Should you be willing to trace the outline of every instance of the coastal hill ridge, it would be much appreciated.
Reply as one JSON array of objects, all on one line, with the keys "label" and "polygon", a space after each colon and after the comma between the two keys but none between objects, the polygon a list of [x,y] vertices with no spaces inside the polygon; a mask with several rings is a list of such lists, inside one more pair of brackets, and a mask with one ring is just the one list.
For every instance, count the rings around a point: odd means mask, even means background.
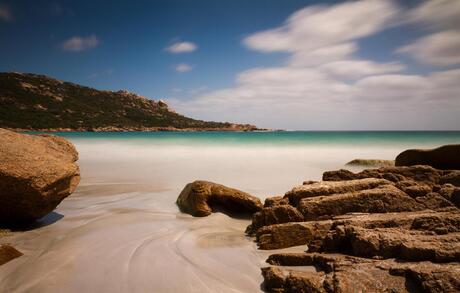
[{"label": "coastal hill ridge", "polygon": [[59,131],[159,131],[163,130],[184,131],[218,130],[227,131],[249,131],[258,130],[256,126],[247,124],[239,124],[196,120],[177,113],[173,110],[162,100],[155,101],[124,90],[117,91],[99,90],[69,82],[65,82],[42,75],[28,73],[2,72],[0,78],[0,127],[18,130]]}]

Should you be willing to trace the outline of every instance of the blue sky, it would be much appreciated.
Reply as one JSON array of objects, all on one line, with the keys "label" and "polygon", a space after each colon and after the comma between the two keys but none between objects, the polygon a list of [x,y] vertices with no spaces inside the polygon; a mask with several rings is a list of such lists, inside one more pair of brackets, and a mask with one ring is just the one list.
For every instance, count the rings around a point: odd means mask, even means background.
[{"label": "blue sky", "polygon": [[[0,71],[34,72],[102,89],[126,89],[153,99],[165,98],[180,112],[197,118],[255,123],[261,127],[299,129],[460,129],[460,120],[456,117],[460,107],[458,86],[460,45],[454,39],[459,33],[460,1],[444,0],[420,1],[400,1],[372,0],[359,2],[287,0],[217,1],[78,1],[54,0],[46,1],[0,0]],[[421,92],[418,83],[431,86]],[[174,46],[185,50],[171,50]],[[433,117],[428,121],[419,117]]]}]

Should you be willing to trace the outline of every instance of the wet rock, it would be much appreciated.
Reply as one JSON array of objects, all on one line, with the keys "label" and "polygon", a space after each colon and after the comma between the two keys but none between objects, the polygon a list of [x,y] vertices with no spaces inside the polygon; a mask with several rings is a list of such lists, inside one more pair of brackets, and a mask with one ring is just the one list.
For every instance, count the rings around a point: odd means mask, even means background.
[{"label": "wet rock", "polygon": [[420,149],[413,149],[407,150],[401,153],[396,157],[395,162],[396,167],[397,166],[429,165],[437,169],[452,170],[460,170],[460,144],[454,144],[452,145],[447,145],[443,146],[433,149],[428,149],[424,150]]},{"label": "wet rock", "polygon": [[346,164],[346,165],[351,166],[373,167],[388,167],[396,165],[394,160],[371,159],[354,159]]},{"label": "wet rock", "polygon": [[298,205],[300,200],[304,198],[308,198],[313,197],[330,195],[334,194],[358,191],[376,188],[380,186],[390,184],[387,180],[371,178],[364,179],[341,181],[324,181],[295,187],[290,191],[286,193],[285,197],[288,198],[291,205],[296,206]]},{"label": "wet rock", "polygon": [[367,190],[322,196],[305,198],[301,200],[298,206],[299,211],[304,215],[305,220],[318,220],[329,219],[335,216],[354,212],[377,213],[398,212],[423,210],[425,207],[421,204],[394,186],[392,185],[385,185],[378,188]]},{"label": "wet rock", "polygon": [[197,217],[209,216],[214,210],[221,210],[232,215],[245,214],[249,214],[250,215],[262,209],[262,203],[258,198],[247,193],[215,183],[204,181],[195,181],[192,183],[187,184],[180,194],[177,200],[177,204],[182,212],[190,214]]},{"label": "wet rock", "polygon": [[53,210],[61,201],[72,193],[78,185],[80,179],[79,166],[75,163],[78,158],[78,153],[72,144],[63,138],[49,135],[36,136],[22,134],[0,129],[0,222],[16,224],[20,222],[32,221],[41,218]]},{"label": "wet rock", "polygon": [[22,253],[17,250],[13,247],[9,245],[3,244],[1,244],[0,247],[0,265],[2,265],[14,259],[23,255]]},{"label": "wet rock", "polygon": [[279,205],[271,207],[264,208],[260,211],[254,214],[252,220],[252,224],[247,228],[247,233],[252,234],[258,229],[263,226],[291,222],[300,222],[304,220],[302,214],[294,207],[290,205]]}]

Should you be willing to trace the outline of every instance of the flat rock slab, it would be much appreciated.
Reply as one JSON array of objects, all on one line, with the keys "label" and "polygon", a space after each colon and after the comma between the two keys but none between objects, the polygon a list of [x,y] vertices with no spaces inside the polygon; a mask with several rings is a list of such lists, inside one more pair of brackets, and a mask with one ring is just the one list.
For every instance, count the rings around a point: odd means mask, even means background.
[{"label": "flat rock slab", "polygon": [[394,182],[405,181],[410,180],[426,184],[432,186],[439,183],[441,177],[451,173],[453,171],[446,171],[434,169],[433,167],[421,165],[414,166],[392,167],[385,167],[374,169],[367,169],[361,172],[355,173],[344,169],[333,171],[328,171],[323,173],[323,181],[334,181],[351,180],[369,178],[374,178],[385,179]]},{"label": "flat rock slab", "polygon": [[31,221],[41,218],[53,210],[61,201],[72,193],[78,185],[80,178],[79,168],[77,164],[78,154],[73,145],[62,137],[43,135],[39,136],[22,134],[0,129],[0,223],[13,223]]},{"label": "flat rock slab", "polygon": [[377,188],[346,193],[304,198],[299,202],[298,209],[304,216],[304,220],[321,220],[331,218],[335,216],[355,212],[378,213],[397,212],[423,210],[426,207],[412,198],[394,186],[392,185],[385,185]]},{"label": "flat rock slab", "polygon": [[209,216],[214,210],[219,210],[234,215],[251,215],[256,212],[261,210],[263,206],[260,200],[256,197],[242,191],[222,185],[206,181],[195,181],[192,183],[187,184],[180,194],[176,202],[182,212],[190,214],[197,217]]},{"label": "flat rock slab", "polygon": [[[360,214],[351,214],[335,217],[331,220],[276,224],[262,227],[256,231],[256,241],[261,249],[277,249],[300,245],[307,245],[309,251],[317,251],[325,248],[324,241],[335,241],[334,235],[338,227],[359,227],[367,229],[388,228],[395,228],[402,229],[406,231],[410,230],[423,231],[439,235],[456,232],[460,232],[460,214],[456,208],[451,208],[444,211],[433,211],[427,210],[412,212],[390,213]],[[338,250],[338,248],[332,248],[333,242],[328,242],[329,250]],[[336,247],[339,247],[340,242],[336,242]]]},{"label": "flat rock slab", "polygon": [[380,186],[387,185],[391,183],[383,179],[367,178],[365,179],[351,180],[332,182],[334,181],[323,181],[319,182],[295,187],[290,191],[286,193],[285,198],[289,198],[289,203],[294,206],[298,206],[299,201],[304,198],[323,196],[342,193],[352,192],[376,188]]},{"label": "flat rock slab", "polygon": [[[430,262],[407,262],[403,263],[392,260],[377,260],[334,254],[303,253],[272,254],[266,262],[275,266],[262,269],[265,287],[270,292],[458,292],[460,288],[460,264],[456,262],[445,264],[434,264]],[[296,270],[295,266],[314,266],[318,272],[305,272]],[[285,266],[292,266],[291,270]]]}]

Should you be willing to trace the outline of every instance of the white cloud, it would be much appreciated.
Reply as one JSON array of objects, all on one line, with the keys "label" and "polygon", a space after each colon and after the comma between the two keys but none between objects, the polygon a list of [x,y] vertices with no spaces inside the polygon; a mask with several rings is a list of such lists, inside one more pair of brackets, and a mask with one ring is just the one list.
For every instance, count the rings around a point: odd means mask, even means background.
[{"label": "white cloud", "polygon": [[165,50],[171,53],[176,53],[174,54],[182,53],[186,53],[195,51],[198,47],[197,45],[191,42],[177,42],[166,48]]},{"label": "white cloud", "polygon": [[398,49],[397,52],[404,53],[411,53],[409,54],[421,63],[429,64],[439,66],[447,66],[460,64],[460,31],[449,30],[432,34],[428,36],[423,37],[408,45]]},{"label": "white cloud", "polygon": [[[172,100],[173,107],[186,114],[204,119],[234,121],[253,123],[261,127],[292,129],[451,129],[458,128],[460,70],[442,71],[424,74],[407,74],[405,65],[397,61],[381,63],[371,60],[365,60],[355,55],[359,50],[358,40],[376,33],[391,26],[402,24],[401,17],[408,14],[389,0],[352,1],[332,6],[307,7],[295,13],[280,27],[256,33],[244,39],[243,43],[251,49],[262,52],[286,52],[290,54],[286,64],[276,67],[262,67],[245,70],[237,75],[234,87],[203,93],[191,100]],[[440,50],[452,58],[453,54],[448,50]],[[449,41],[442,40],[444,46],[448,46]]]},{"label": "white cloud", "polygon": [[99,45],[100,42],[98,38],[94,35],[89,35],[91,36],[85,37],[75,36],[67,40],[62,44],[62,48],[67,51],[77,52],[87,50],[93,48],[94,48]]},{"label": "white cloud", "polygon": [[185,63],[179,63],[181,64],[177,64],[174,68],[177,72],[182,73],[187,72],[192,70],[192,66],[189,65]]},{"label": "white cloud", "polygon": [[424,2],[414,9],[407,12],[407,22],[419,25],[423,25],[427,28],[435,31],[428,35],[411,42],[407,45],[396,50],[396,52],[405,53],[414,58],[420,63],[438,66],[448,66],[460,64],[460,1],[444,0],[432,0]]},{"label": "white cloud", "polygon": [[369,76],[374,75],[390,73],[399,72],[405,69],[405,65],[397,62],[385,63],[377,63],[372,61],[364,60],[342,60],[328,63],[320,66],[318,69],[334,76],[338,78],[349,79],[353,79],[365,76]]},{"label": "white cloud", "polygon": [[252,49],[264,52],[274,52],[278,51],[294,53],[291,64],[300,66],[312,63],[319,64],[318,59],[330,58],[337,60],[356,51],[356,45],[350,41],[370,35],[381,30],[395,18],[399,12],[398,7],[394,6],[391,1],[369,0],[363,1],[349,2],[332,6],[315,6],[302,9],[296,12],[280,27],[256,33],[244,39],[244,44]]},{"label": "white cloud", "polygon": [[425,1],[413,10],[408,11],[406,18],[407,18],[409,22],[420,23],[437,28],[459,28],[460,24],[460,1],[454,0],[428,0],[430,1]]},{"label": "white cloud", "polygon": [[0,20],[7,22],[9,22],[13,20],[13,16],[11,10],[8,6],[3,5],[1,6],[0,7]]}]

